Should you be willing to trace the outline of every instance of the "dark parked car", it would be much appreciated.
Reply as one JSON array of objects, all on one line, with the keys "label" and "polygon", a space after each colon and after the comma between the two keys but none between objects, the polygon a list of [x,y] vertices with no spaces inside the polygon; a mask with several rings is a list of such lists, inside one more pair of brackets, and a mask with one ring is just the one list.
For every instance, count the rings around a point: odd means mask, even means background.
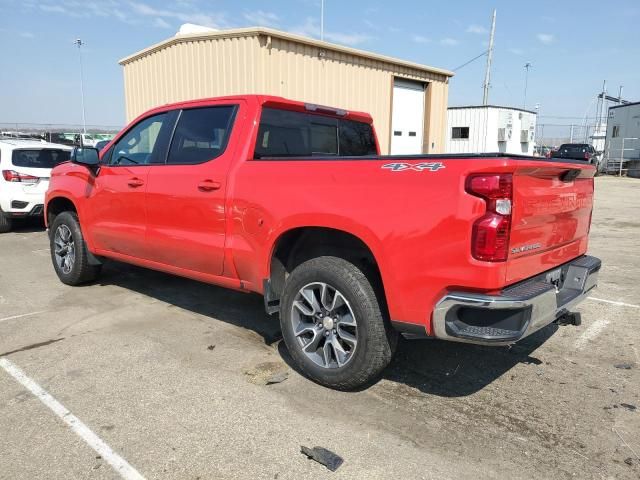
[{"label": "dark parked car", "polygon": [[583,160],[597,167],[597,173],[602,172],[602,154],[596,151],[592,145],[573,143],[571,144],[562,144],[557,151],[553,152],[553,157],[557,158],[579,160]]}]

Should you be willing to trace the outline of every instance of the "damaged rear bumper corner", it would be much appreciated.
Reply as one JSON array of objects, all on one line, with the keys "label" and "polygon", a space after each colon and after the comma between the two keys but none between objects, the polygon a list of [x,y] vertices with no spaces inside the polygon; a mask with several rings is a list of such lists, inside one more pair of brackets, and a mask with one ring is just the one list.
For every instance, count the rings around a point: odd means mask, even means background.
[{"label": "damaged rear bumper corner", "polygon": [[486,295],[461,291],[450,292],[438,302],[433,313],[433,328],[435,337],[445,340],[487,345],[509,345],[528,336],[564,315],[581,302],[596,285],[601,262],[598,258],[585,255],[551,270],[506,288],[497,295]]}]

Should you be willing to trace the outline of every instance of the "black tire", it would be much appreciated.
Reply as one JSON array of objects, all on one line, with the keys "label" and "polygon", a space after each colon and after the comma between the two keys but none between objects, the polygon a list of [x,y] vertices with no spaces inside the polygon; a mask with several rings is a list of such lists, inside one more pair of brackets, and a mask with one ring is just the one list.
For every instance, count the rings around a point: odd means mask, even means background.
[{"label": "black tire", "polygon": [[10,231],[11,231],[13,222],[11,218],[5,215],[3,211],[0,208],[0,233],[6,233]]},{"label": "black tire", "polygon": [[[363,272],[353,264],[341,258],[329,256],[322,256],[306,261],[295,268],[287,278],[281,303],[280,318],[283,337],[291,356],[301,373],[320,384],[332,388],[342,390],[352,390],[370,383],[377,378],[391,360],[397,344],[398,334],[391,327],[387,317],[386,309],[378,299],[371,282]],[[349,360],[343,365],[329,368],[318,365],[303,350],[302,342],[294,335],[293,303],[302,288],[317,282],[322,282],[339,291],[346,300],[356,319],[357,327],[357,345],[352,352]]]},{"label": "black tire", "polygon": [[[88,250],[81,231],[77,215],[75,212],[63,212],[56,216],[50,227],[50,246],[52,262],[59,279],[64,283],[68,285],[74,286],[89,282],[95,279],[99,274],[101,270],[101,265],[90,265],[88,258]],[[61,227],[69,230],[70,232],[74,250],[74,260],[68,272],[59,264],[56,258],[56,234]]]}]

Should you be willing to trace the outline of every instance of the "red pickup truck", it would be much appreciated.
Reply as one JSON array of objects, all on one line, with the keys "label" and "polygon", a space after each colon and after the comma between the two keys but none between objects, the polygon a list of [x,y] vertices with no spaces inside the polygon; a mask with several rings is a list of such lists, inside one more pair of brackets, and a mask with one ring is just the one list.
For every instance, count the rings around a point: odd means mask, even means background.
[{"label": "red pickup truck", "polygon": [[122,261],[234,289],[263,294],[267,313],[279,313],[284,340],[299,369],[317,382],[338,389],[352,389],[372,381],[391,360],[399,334],[489,345],[510,345],[550,323],[573,320],[569,310],[595,286],[601,261],[586,254],[592,207],[594,167],[578,161],[546,159],[501,154],[381,156],[370,115],[287,100],[278,97],[245,95],[165,105],[142,114],[100,151],[88,148],[76,149],[70,162],[54,168],[45,202],[53,265],[61,281],[72,286],[95,279],[105,259]]}]

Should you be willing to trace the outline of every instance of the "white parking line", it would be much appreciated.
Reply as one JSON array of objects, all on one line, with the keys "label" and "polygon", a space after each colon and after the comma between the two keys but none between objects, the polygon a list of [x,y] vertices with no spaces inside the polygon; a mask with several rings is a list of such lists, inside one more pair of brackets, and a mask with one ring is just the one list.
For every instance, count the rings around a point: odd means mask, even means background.
[{"label": "white parking line", "polygon": [[589,300],[611,304],[615,305],[628,307],[632,308],[636,308],[640,309],[640,305],[631,304],[617,301],[614,301],[603,299],[592,297],[588,297]]},{"label": "white parking line", "polygon": [[604,318],[600,318],[592,324],[576,339],[575,344],[575,348],[579,350],[583,349],[586,346],[588,342],[596,337],[607,327],[611,320]]},{"label": "white parking line", "polygon": [[116,453],[87,426],[34,381],[28,377],[20,368],[5,358],[0,358],[0,366],[10,375],[32,393],[46,406],[52,411],[76,433],[80,437],[119,473],[122,478],[126,480],[144,480],[143,476],[125,460]]},{"label": "white parking line", "polygon": [[40,314],[46,312],[44,311],[37,311],[35,312],[28,313],[1,318],[0,317],[0,322],[2,322],[16,319],[35,315]]}]

